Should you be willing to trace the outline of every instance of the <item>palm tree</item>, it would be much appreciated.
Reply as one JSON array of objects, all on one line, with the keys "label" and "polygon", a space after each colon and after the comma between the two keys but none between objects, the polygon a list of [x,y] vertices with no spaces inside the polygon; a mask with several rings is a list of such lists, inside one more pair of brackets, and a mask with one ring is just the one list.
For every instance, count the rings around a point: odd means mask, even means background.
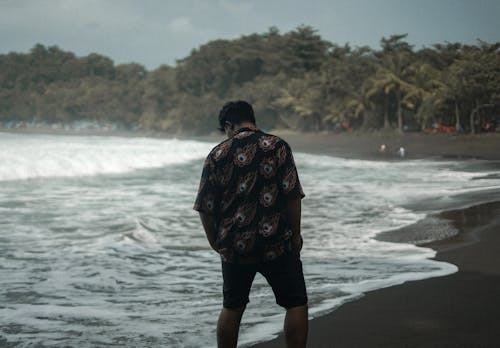
[{"label": "palm tree", "polygon": [[488,108],[499,107],[500,101],[498,97],[500,88],[500,43],[490,44],[480,41],[479,47],[473,46],[464,46],[461,57],[454,62],[450,67],[450,72],[453,77],[450,81],[450,89],[456,97],[456,100],[461,99],[468,105],[470,129],[471,133],[475,134],[476,130],[477,116],[480,110]]},{"label": "palm tree", "polygon": [[447,87],[443,80],[443,73],[433,67],[429,64],[421,61],[416,61],[408,68],[413,71],[408,88],[407,92],[402,102],[407,108],[415,111],[415,118],[420,124],[421,129],[425,128],[429,120],[435,113],[445,102],[448,96],[448,92]]},{"label": "palm tree", "polygon": [[403,99],[406,93],[412,92],[414,88],[408,81],[413,71],[410,67],[412,59],[412,49],[410,45],[402,40],[408,35],[393,35],[388,39],[384,38],[380,41],[383,49],[378,55],[379,63],[376,72],[369,80],[366,90],[368,99],[383,95],[384,99],[384,128],[390,127],[389,120],[389,109],[391,98],[395,99],[396,105],[396,112],[399,132],[403,132]]},{"label": "palm tree", "polygon": [[280,91],[280,95],[273,104],[282,110],[287,110],[288,119],[286,119],[280,114],[279,116],[281,121],[291,128],[298,128],[311,130],[320,130],[323,124],[321,115],[324,110],[324,98],[323,91],[319,83],[318,77],[314,74],[306,74],[304,78],[300,79],[293,79],[285,86]]},{"label": "palm tree", "polygon": [[[369,94],[364,90],[367,86],[362,86],[361,90],[352,90],[349,96],[345,98],[343,104],[345,108],[343,111],[345,114],[350,115],[356,120],[362,119],[361,128],[366,129],[370,117],[375,109],[375,104],[373,100],[374,99],[370,99]],[[389,122],[385,117],[383,122]]]},{"label": "palm tree", "polygon": [[[373,88],[382,90],[387,98],[386,103],[386,108],[389,106],[389,99],[392,95],[396,101],[397,111],[398,131],[403,132],[403,118],[402,114],[403,106],[403,99],[406,94],[411,92],[415,88],[408,81],[412,71],[410,68],[410,55],[406,52],[398,52],[387,55],[383,58],[381,66],[377,70],[373,78]],[[386,113],[388,117],[388,109],[386,109]]]}]

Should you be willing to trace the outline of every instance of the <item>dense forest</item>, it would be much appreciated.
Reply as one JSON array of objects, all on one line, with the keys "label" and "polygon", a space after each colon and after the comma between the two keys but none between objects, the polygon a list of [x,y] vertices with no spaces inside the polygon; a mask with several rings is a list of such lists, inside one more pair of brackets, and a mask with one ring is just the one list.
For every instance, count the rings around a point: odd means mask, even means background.
[{"label": "dense forest", "polygon": [[438,44],[416,50],[406,40],[406,35],[396,35],[381,39],[379,48],[340,46],[325,40],[310,26],[301,26],[285,34],[273,27],[264,33],[245,36],[232,40],[213,40],[194,50],[173,67],[165,65],[151,71],[136,63],[116,65],[111,59],[95,53],[82,57],[53,46],[35,45],[29,53],[12,53],[0,55],[0,125],[67,124],[84,121],[99,124],[112,124],[127,129],[154,130],[176,133],[209,133],[215,129],[218,110],[226,100],[245,99],[254,104],[259,126],[266,129],[281,128],[310,131],[325,130],[368,130],[393,129],[401,131],[455,131],[471,133],[494,130],[500,120],[500,43],[491,44],[478,40],[477,46],[457,43]]}]

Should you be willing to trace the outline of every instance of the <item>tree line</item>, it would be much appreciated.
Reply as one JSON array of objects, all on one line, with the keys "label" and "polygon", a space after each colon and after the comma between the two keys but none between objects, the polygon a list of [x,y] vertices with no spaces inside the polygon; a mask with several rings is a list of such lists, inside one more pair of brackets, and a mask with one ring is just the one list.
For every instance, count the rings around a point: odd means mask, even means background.
[{"label": "tree line", "polygon": [[247,35],[233,40],[213,40],[195,49],[173,67],[164,65],[150,71],[135,63],[115,65],[110,58],[95,53],[82,57],[54,46],[35,45],[28,53],[11,53],[0,55],[0,122],[10,120],[67,124],[82,120],[120,124],[127,128],[203,134],[215,130],[218,109],[226,100],[245,99],[252,103],[257,115],[259,126],[266,129],[277,128],[312,131],[327,130],[366,130],[395,129],[401,131],[420,131],[444,127],[448,130],[475,133],[500,120],[500,43],[489,43],[478,40],[477,46],[454,43],[437,44],[417,50],[405,40],[407,35],[395,35],[381,39],[379,49],[335,44],[323,39],[311,26],[302,26],[283,34],[274,26],[264,33]]}]

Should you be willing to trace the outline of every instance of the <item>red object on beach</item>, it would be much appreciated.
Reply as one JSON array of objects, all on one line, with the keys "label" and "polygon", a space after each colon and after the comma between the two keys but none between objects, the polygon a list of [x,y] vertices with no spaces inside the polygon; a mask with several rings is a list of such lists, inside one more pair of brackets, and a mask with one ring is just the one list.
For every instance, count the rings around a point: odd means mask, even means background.
[{"label": "red object on beach", "polygon": [[424,131],[425,134],[433,134],[444,133],[451,134],[456,132],[455,127],[451,126],[447,126],[439,125],[439,126],[431,128],[425,128]]}]

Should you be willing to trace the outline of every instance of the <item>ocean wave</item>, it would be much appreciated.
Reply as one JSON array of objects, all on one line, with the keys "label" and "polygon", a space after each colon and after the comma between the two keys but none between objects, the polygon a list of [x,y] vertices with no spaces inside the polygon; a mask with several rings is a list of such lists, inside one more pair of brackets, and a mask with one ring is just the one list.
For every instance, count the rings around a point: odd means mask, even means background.
[{"label": "ocean wave", "polygon": [[156,168],[184,163],[197,159],[202,159],[208,152],[213,145],[208,143],[170,139],[127,138],[117,137],[21,135],[0,138],[0,181],[20,180],[51,177],[67,177],[90,176],[105,174],[118,174],[125,173],[140,169]]}]

